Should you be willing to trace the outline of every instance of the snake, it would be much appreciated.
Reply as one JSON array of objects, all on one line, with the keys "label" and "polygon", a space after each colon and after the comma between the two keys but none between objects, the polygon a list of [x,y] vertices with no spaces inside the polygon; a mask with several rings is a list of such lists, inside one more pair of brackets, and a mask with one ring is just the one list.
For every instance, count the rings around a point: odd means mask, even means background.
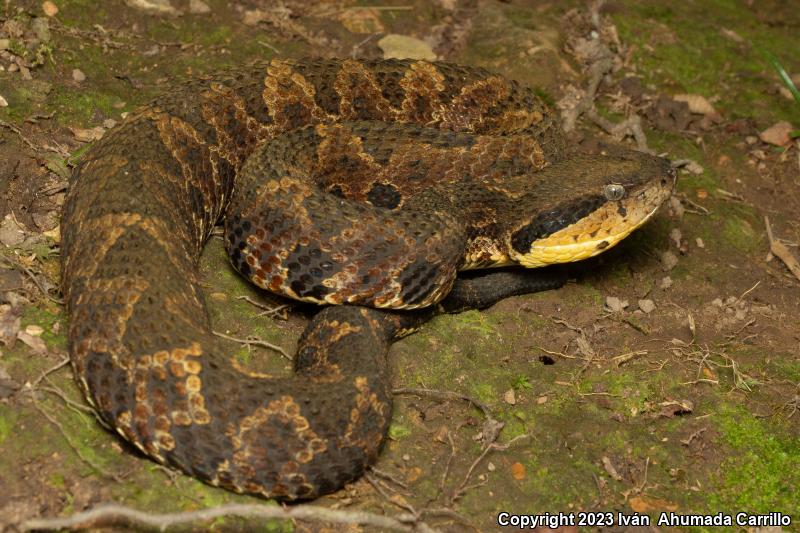
[{"label": "snake", "polygon": [[[62,287],[69,317],[68,341],[71,362],[80,388],[103,422],[147,456],[220,488],[280,500],[306,500],[335,491],[359,477],[378,458],[391,418],[391,382],[386,359],[390,343],[413,330],[433,312],[485,306],[507,295],[537,290],[528,269],[493,272],[483,284],[480,278],[462,280],[461,271],[515,265],[531,268],[584,259],[607,250],[649,219],[670,194],[676,177],[666,159],[624,149],[591,156],[571,153],[555,114],[531,88],[481,68],[418,60],[276,59],[185,81],[134,111],[89,148],[73,172],[62,216]],[[275,375],[247,370],[212,331],[201,288],[198,261],[206,239],[222,220],[230,264],[257,286],[291,298],[324,305],[300,336],[291,375]]]}]

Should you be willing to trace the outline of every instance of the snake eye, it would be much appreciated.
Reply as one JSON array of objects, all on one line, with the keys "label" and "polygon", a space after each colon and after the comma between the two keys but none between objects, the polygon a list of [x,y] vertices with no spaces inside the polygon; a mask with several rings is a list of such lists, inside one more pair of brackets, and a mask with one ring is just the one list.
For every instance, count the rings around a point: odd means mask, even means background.
[{"label": "snake eye", "polygon": [[624,197],[625,193],[625,189],[622,185],[618,184],[609,184],[604,187],[604,194],[606,198],[610,201],[615,201],[620,200]]}]

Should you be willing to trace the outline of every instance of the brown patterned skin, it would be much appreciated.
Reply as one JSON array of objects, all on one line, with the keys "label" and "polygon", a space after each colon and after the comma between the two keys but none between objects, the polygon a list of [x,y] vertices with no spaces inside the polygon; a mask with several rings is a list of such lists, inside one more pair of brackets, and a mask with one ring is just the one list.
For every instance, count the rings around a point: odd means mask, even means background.
[{"label": "brown patterned skin", "polygon": [[[213,336],[198,281],[197,259],[208,235],[234,198],[228,225],[229,247],[236,266],[262,285],[287,287],[297,295],[316,290],[314,280],[303,277],[342,251],[374,244],[376,232],[355,233],[337,220],[320,220],[307,182],[290,179],[289,157],[273,161],[279,188],[307,208],[303,213],[318,235],[293,235],[289,218],[275,218],[268,229],[269,208],[260,203],[266,190],[256,171],[267,168],[255,158],[247,164],[255,173],[239,172],[260,144],[273,138],[273,152],[295,129],[310,126],[305,132],[335,131],[341,121],[375,120],[422,125],[427,133],[410,133],[447,151],[459,144],[488,143],[473,162],[486,169],[494,163],[540,168],[563,157],[564,143],[552,115],[531,91],[480,69],[412,61],[276,60],[227,75],[192,81],[135,112],[88,151],[77,170],[64,208],[62,254],[63,289],[70,317],[69,342],[72,362],[83,392],[108,424],[154,460],[174,466],[214,485],[237,491],[290,500],[311,498],[335,490],[359,476],[378,455],[391,416],[391,401],[385,356],[391,342],[431,314],[395,314],[349,306],[326,308],[314,318],[300,340],[293,376],[276,377],[243,370]],[[402,228],[390,226],[397,248],[367,247],[375,259],[363,271],[345,272],[360,279],[362,296],[341,296],[341,301],[374,304],[399,301],[410,307],[436,302],[448,292],[471,232],[441,209],[442,198],[401,191],[402,202],[419,202],[434,220]],[[359,157],[333,142],[315,153],[312,161],[301,150],[293,161],[329,167],[329,190],[357,201],[366,193],[368,208],[356,208],[357,227],[397,221],[391,216],[372,220],[377,204],[387,208],[398,199],[390,187],[359,187],[336,174],[337,156]],[[282,263],[269,272],[247,262],[243,246],[251,235],[257,249],[269,243],[282,246]],[[317,253],[302,251],[316,238],[329,241],[320,249],[319,266],[305,265]],[[281,273],[293,263],[309,267],[298,275]],[[469,134],[500,134],[506,138],[476,138]],[[386,289],[398,275],[400,290]],[[331,189],[350,183],[352,191]],[[408,290],[420,277],[428,280]]]}]

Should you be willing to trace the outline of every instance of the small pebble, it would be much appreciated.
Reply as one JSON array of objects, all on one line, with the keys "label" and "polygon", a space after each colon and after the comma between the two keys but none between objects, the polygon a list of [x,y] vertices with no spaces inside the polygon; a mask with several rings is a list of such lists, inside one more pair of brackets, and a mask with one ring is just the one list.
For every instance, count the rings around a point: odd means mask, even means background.
[{"label": "small pebble", "polygon": [[674,281],[668,276],[666,276],[662,278],[659,287],[663,290],[669,289],[672,285]]},{"label": "small pebble", "polygon": [[696,243],[697,247],[703,249],[705,248],[704,242],[700,237],[696,238]]},{"label": "small pebble", "polygon": [[52,17],[58,14],[59,10],[56,4],[49,0],[42,3],[42,9],[45,15],[49,17]]},{"label": "small pebble", "polygon": [[103,125],[106,129],[110,129],[114,127],[117,123],[116,120],[110,118],[103,121]]},{"label": "small pebble", "polygon": [[621,300],[620,298],[613,296],[608,296],[606,299],[606,305],[610,311],[615,313],[623,311],[629,304],[627,300]]},{"label": "small pebble", "polygon": [[8,105],[8,103],[2,95],[0,95],[0,107],[7,107]]},{"label": "small pebble", "polygon": [[79,69],[73,69],[72,74],[72,76],[73,80],[79,83],[85,81],[86,77],[86,75]]},{"label": "small pebble", "polygon": [[656,307],[653,301],[649,299],[642,299],[637,302],[640,310],[646,314],[648,314],[653,311]]},{"label": "small pebble", "polygon": [[506,403],[510,405],[514,405],[517,403],[514,389],[513,388],[508,390],[504,393],[503,398]]},{"label": "small pebble", "polygon": [[402,457],[403,461],[410,461],[411,458],[409,454],[404,454]]},{"label": "small pebble", "polygon": [[209,6],[202,0],[190,0],[189,5],[189,12],[193,14],[202,14],[209,13],[211,10]]},{"label": "small pebble", "polygon": [[27,333],[30,335],[34,336],[38,336],[42,334],[45,330],[40,326],[31,324],[31,325],[26,326],[25,331]]},{"label": "small pebble", "polygon": [[673,252],[669,251],[663,251],[660,258],[663,268],[668,271],[673,269],[678,263],[678,258]]}]

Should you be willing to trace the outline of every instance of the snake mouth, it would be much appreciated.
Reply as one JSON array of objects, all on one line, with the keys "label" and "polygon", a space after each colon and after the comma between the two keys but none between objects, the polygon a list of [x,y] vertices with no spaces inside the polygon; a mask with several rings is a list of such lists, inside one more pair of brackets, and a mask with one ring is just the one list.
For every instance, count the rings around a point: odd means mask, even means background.
[{"label": "snake mouth", "polygon": [[662,203],[670,196],[672,188],[662,182],[649,185],[634,195],[619,201],[609,201],[576,222],[554,233],[533,242],[528,253],[520,255],[515,261],[530,269],[560,263],[575,262],[595,256],[614,246],[650,219],[656,212]]}]

